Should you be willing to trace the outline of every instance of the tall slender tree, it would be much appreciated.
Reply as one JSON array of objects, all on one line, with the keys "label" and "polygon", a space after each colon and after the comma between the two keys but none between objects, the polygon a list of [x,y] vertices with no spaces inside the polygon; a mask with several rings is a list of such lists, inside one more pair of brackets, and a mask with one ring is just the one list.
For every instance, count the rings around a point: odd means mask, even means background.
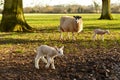
[{"label": "tall slender tree", "polygon": [[20,32],[18,31],[23,32],[29,32],[33,30],[27,23],[24,16],[23,9],[22,0],[4,0],[4,8],[2,14],[2,18],[0,26],[0,31],[5,32],[9,32],[16,31]]},{"label": "tall slender tree", "polygon": [[99,19],[107,19],[112,20],[113,18],[111,14],[110,1],[111,0],[102,0],[102,10],[101,15]]},{"label": "tall slender tree", "polygon": [[96,14],[97,13],[101,12],[100,11],[100,7],[99,3],[98,3],[94,0],[93,2]]}]

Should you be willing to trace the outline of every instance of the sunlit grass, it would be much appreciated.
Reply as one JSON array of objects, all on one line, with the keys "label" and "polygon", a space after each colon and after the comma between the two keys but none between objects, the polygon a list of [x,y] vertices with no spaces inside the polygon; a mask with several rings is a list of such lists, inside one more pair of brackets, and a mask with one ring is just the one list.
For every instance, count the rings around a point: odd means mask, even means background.
[{"label": "sunlit grass", "polygon": [[[81,51],[81,49],[91,48],[95,49],[102,48],[108,48],[116,47],[120,46],[120,15],[118,14],[113,14],[114,20],[98,20],[98,19],[100,16],[100,14],[25,14],[25,16],[27,23],[34,28],[38,29],[37,30],[37,32],[29,33],[21,33],[11,32],[7,33],[1,32],[0,35],[0,50],[7,49],[7,50],[11,49],[15,51],[17,53],[28,53],[29,51],[34,52],[34,49],[36,49],[36,47],[42,44],[46,44],[52,46],[59,46],[59,47],[63,45],[65,46],[65,53],[80,53]],[[61,16],[63,16],[64,15],[70,15],[68,16],[78,15],[82,16],[84,23],[84,28],[83,32],[78,35],[76,33],[76,41],[73,41],[72,39],[68,40],[67,37],[66,39],[67,33],[64,33],[64,41],[60,41],[59,39],[59,35],[60,35],[58,31],[59,21]],[[96,28],[109,29],[111,34],[109,35],[105,35],[105,40],[104,42],[98,39],[96,42],[92,41],[93,29],[95,29]],[[100,38],[100,36],[97,37]]]},{"label": "sunlit grass", "polygon": [[30,15],[26,14],[25,16],[27,21],[30,25],[34,27],[34,26],[37,27],[46,27],[44,28],[48,27],[50,28],[54,27],[54,28],[59,26],[59,21],[61,16],[67,15],[71,16],[75,15],[79,15],[82,16],[84,23],[84,29],[92,29],[97,28],[101,28],[105,29],[103,28],[108,29],[118,29],[120,28],[119,24],[120,26],[120,15],[118,14],[113,14],[114,20],[98,20],[98,19],[100,16],[100,14],[47,14],[49,15],[45,14],[46,15],[42,14],[34,14]]}]

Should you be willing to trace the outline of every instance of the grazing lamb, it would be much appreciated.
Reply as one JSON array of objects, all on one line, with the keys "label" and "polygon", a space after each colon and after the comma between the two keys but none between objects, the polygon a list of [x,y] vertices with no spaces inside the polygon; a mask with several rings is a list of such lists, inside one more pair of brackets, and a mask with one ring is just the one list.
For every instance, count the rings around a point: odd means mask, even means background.
[{"label": "grazing lamb", "polygon": [[94,31],[93,39],[95,42],[96,36],[97,35],[101,35],[102,39],[103,42],[104,40],[104,34],[107,34],[105,33],[110,34],[109,30],[96,29]]},{"label": "grazing lamb", "polygon": [[62,39],[62,32],[68,32],[68,38],[71,38],[69,36],[69,32],[72,32],[72,39],[76,39],[74,37],[74,32],[77,32],[78,33],[82,31],[83,29],[83,24],[82,17],[80,16],[72,16],[74,17],[67,16],[63,16],[62,18],[61,16],[59,29],[60,33],[60,39]]},{"label": "grazing lamb", "polygon": [[[63,50],[64,46],[61,47],[61,48],[46,46],[48,45],[41,45],[41,46],[37,48],[37,54],[35,58],[35,66],[38,70],[39,68],[39,62],[40,58],[43,62],[47,63],[45,67],[48,68],[49,68],[49,67],[51,63],[51,68],[54,69],[55,69],[54,62],[54,58],[57,56],[62,56],[63,54]],[[46,56],[47,60],[45,58]]]}]

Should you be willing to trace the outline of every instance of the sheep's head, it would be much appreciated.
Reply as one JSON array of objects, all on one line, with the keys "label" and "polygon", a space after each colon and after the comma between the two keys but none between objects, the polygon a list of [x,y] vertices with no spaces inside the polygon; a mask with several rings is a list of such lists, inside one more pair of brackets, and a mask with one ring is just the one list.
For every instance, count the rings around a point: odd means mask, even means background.
[{"label": "sheep's head", "polygon": [[57,55],[60,56],[64,55],[63,52],[63,50],[64,46],[63,46],[60,48],[55,47],[56,51],[57,51]]},{"label": "sheep's head", "polygon": [[83,17],[79,16],[72,16],[74,17],[76,22],[79,23],[79,20]]}]

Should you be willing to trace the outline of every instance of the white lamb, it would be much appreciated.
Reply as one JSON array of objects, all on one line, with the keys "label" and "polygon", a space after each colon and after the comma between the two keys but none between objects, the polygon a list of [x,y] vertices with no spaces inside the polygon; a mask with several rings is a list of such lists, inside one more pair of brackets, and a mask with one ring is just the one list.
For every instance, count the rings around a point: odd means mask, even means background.
[{"label": "white lamb", "polygon": [[92,32],[94,32],[93,38],[94,42],[96,38],[96,35],[101,35],[102,39],[103,42],[104,40],[104,34],[110,34],[109,30],[96,29]]},{"label": "white lamb", "polygon": [[74,17],[67,16],[63,16],[62,18],[61,16],[59,29],[60,33],[60,39],[62,39],[62,32],[68,32],[68,38],[71,38],[69,36],[69,32],[72,32],[72,39],[76,39],[74,37],[74,32],[77,32],[78,33],[82,31],[83,29],[83,24],[82,17],[80,16],[72,16]]},{"label": "white lamb", "polygon": [[[40,58],[43,62],[47,63],[45,67],[45,68],[49,68],[49,67],[51,63],[51,68],[54,69],[55,69],[54,60],[54,59],[56,56],[60,56],[64,55],[63,52],[63,50],[64,46],[61,47],[61,48],[46,46],[48,45],[41,45],[41,46],[37,48],[37,54],[35,58],[35,66],[38,70],[39,68],[39,62]],[[45,58],[46,56],[47,60]]]}]

